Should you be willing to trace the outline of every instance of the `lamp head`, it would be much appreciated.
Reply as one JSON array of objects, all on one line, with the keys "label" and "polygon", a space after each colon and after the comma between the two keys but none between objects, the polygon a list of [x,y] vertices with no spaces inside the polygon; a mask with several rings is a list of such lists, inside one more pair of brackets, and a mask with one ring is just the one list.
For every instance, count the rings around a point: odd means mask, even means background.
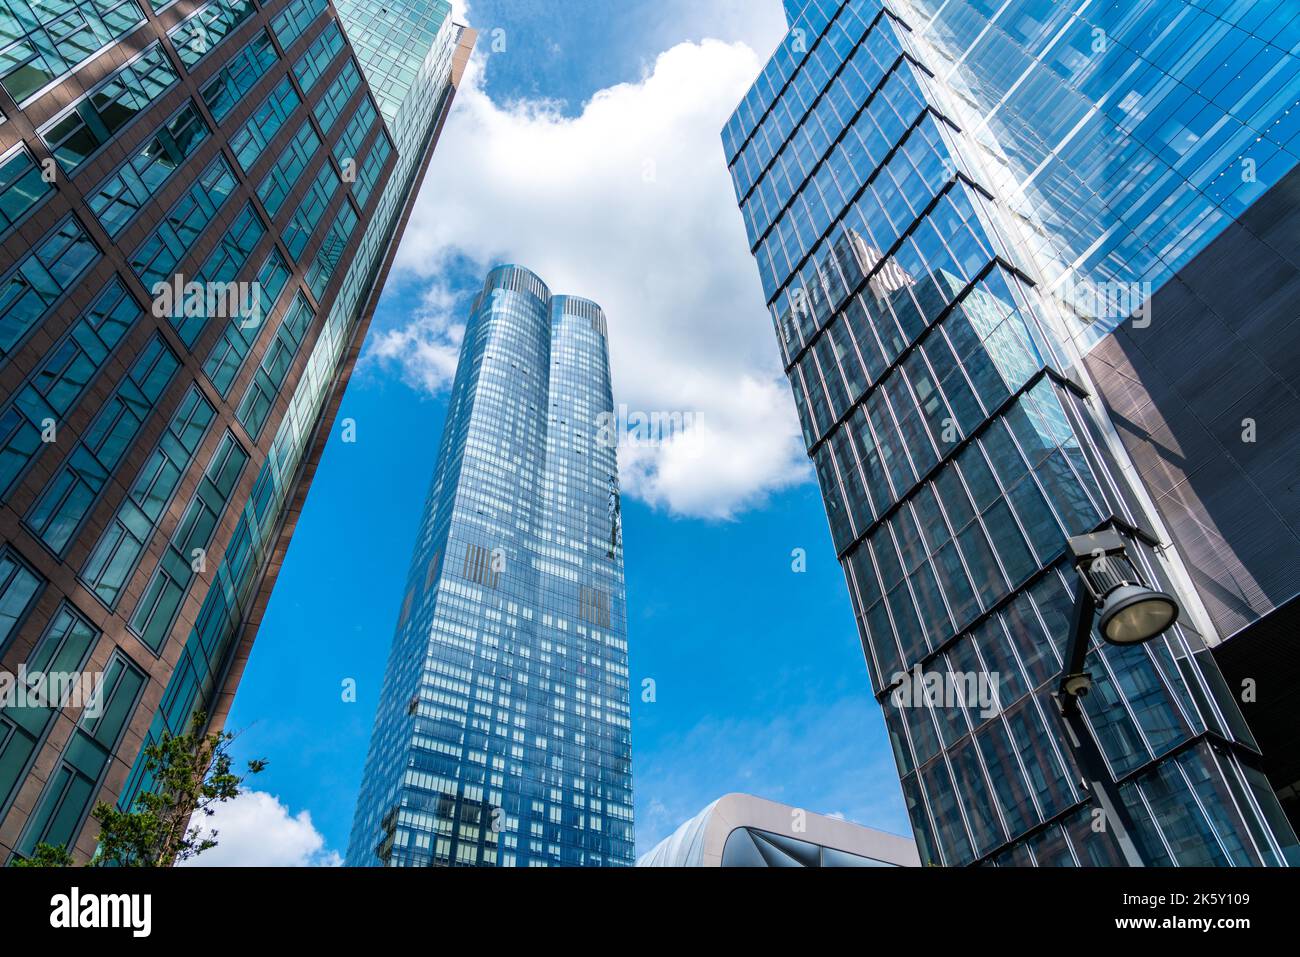
[{"label": "lamp head", "polygon": [[1099,629],[1104,639],[1114,645],[1135,645],[1144,643],[1157,637],[1178,621],[1179,605],[1172,596],[1137,584],[1125,584],[1108,593],[1100,610]]}]

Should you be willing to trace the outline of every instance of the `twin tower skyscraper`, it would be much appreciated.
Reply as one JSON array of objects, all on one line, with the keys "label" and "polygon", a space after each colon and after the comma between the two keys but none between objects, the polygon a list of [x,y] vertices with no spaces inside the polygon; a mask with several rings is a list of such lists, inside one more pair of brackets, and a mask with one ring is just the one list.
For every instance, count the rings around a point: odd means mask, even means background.
[{"label": "twin tower skyscraper", "polygon": [[634,859],[629,687],[621,520],[616,445],[602,439],[598,424],[613,409],[605,314],[590,300],[553,295],[538,276],[515,265],[492,270],[468,320],[437,464],[425,507],[389,661],[347,856],[348,865],[628,866]]}]

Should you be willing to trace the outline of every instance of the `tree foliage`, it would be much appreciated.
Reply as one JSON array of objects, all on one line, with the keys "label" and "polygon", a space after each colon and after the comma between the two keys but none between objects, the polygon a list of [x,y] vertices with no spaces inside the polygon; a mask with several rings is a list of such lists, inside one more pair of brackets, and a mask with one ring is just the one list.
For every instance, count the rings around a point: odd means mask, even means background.
[{"label": "tree foliage", "polygon": [[43,842],[37,845],[35,852],[28,858],[15,860],[13,866],[18,867],[43,868],[73,866],[75,862],[71,854],[62,846],[53,846]]},{"label": "tree foliage", "polygon": [[[203,828],[203,820],[214,815],[216,806],[239,796],[244,777],[233,772],[229,747],[235,736],[227,732],[204,733],[206,713],[195,713],[189,731],[181,735],[165,731],[160,741],[145,747],[145,771],[154,784],[140,793],[130,810],[123,810],[101,801],[91,813],[100,826],[99,847],[88,866],[169,867],[190,859],[218,845],[216,831]],[[33,856],[17,865],[33,867],[70,866],[73,862],[66,848],[41,844]],[[248,761],[246,775],[258,774],[266,768],[265,760]]]}]

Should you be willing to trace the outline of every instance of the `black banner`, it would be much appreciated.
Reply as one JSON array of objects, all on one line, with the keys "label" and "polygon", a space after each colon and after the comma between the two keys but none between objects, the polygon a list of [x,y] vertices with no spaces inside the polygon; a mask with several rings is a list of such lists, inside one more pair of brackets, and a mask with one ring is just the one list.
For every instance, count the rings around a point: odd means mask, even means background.
[{"label": "black banner", "polygon": [[731,951],[738,939],[752,936],[760,945],[768,934],[855,934],[866,944],[906,934],[920,947],[961,943],[976,945],[1040,935],[1048,941],[1197,934],[1226,946],[1252,931],[1275,935],[1294,927],[1298,882],[1287,870],[1193,870],[829,869],[822,872],[712,869],[542,870],[253,870],[196,868],[145,870],[75,868],[59,870],[0,870],[0,919],[7,948],[30,939],[102,938],[115,946],[192,945],[205,951],[254,939],[330,944],[353,940],[437,944],[440,934],[524,937],[533,932],[541,946],[610,947],[648,935],[670,946],[711,937]]}]

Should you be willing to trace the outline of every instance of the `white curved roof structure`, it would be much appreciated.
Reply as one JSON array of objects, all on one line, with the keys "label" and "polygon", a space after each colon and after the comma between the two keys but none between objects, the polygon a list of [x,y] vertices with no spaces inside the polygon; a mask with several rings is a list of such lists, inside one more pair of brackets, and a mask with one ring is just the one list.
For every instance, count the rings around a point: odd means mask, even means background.
[{"label": "white curved roof structure", "polygon": [[749,795],[735,793],[719,798],[636,861],[640,867],[822,867],[919,866],[919,858],[913,840],[837,819],[804,811]]}]

